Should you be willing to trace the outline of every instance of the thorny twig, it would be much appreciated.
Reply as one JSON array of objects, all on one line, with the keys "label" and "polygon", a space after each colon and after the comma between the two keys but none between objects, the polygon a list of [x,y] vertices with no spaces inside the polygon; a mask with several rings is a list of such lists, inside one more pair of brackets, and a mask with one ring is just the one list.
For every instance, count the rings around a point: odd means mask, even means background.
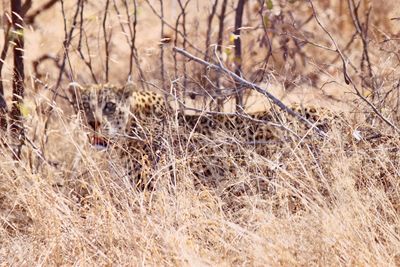
[{"label": "thorny twig", "polygon": [[196,62],[206,66],[211,69],[225,73],[243,86],[250,88],[266,96],[271,100],[273,104],[277,105],[280,109],[297,118],[303,123],[309,127],[315,129],[319,134],[323,136],[327,136],[327,134],[317,127],[310,121],[288,107],[282,102],[270,93],[261,87],[242,78],[236,74],[219,64],[217,65],[203,60],[195,56],[180,48],[174,47],[173,49],[177,52],[190,59]]},{"label": "thorny twig", "polygon": [[389,120],[380,113],[373,103],[372,103],[365,97],[362,94],[350,76],[348,75],[346,66],[346,59],[344,55],[339,47],[337,43],[331,34],[322,23],[319,18],[316,11],[312,0],[307,0],[310,4],[314,17],[316,21],[321,28],[328,36],[335,48],[337,53],[339,54],[342,61],[343,67],[343,71],[344,79],[347,84],[351,84],[352,87],[356,93],[358,97],[359,97],[369,106],[370,106],[374,113],[397,132],[399,133],[400,129]]}]

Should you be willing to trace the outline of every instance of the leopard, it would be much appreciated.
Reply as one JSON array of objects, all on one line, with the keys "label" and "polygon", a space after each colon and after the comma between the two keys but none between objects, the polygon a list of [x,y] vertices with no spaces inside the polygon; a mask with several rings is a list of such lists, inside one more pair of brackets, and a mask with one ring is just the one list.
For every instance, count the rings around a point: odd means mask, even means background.
[{"label": "leopard", "polygon": [[121,176],[127,175],[134,177],[135,184],[139,187],[144,187],[148,182],[142,178],[147,176],[146,172],[152,164],[150,157],[153,153],[154,143],[149,139],[156,140],[154,134],[155,130],[149,131],[155,127],[149,127],[149,124],[155,124],[164,113],[167,106],[163,96],[158,93],[147,91],[137,91],[133,84],[128,83],[124,86],[117,86],[110,84],[99,84],[81,85],[77,83],[70,83],[67,90],[69,99],[75,112],[82,121],[82,124],[88,132],[89,141],[92,146],[99,150],[113,147],[129,167]]},{"label": "leopard", "polygon": [[[274,108],[248,113],[203,112],[195,114],[173,109],[164,94],[151,91],[141,91],[131,83],[121,86],[106,84],[83,85],[71,84],[68,89],[73,106],[89,136],[89,142],[94,148],[108,151],[120,164],[115,176],[117,180],[129,181],[136,190],[143,192],[156,190],[160,177],[175,185],[182,175],[173,176],[177,173],[190,178],[194,187],[198,189],[211,189],[223,199],[223,210],[241,209],[241,197],[255,195],[271,199],[282,197],[286,198],[292,212],[302,211],[305,207],[297,194],[289,191],[282,195],[282,189],[287,182],[282,182],[282,173],[301,175],[300,165],[304,167],[304,171],[315,172],[314,177],[319,177],[320,172],[330,171],[317,162],[329,162],[330,154],[325,150],[319,156],[319,150],[328,142],[332,142],[329,147],[337,147],[343,138],[327,138],[297,120]],[[398,163],[399,139],[379,133],[372,129],[359,129],[362,135],[352,139],[354,131],[349,132],[350,138],[348,143],[339,145],[344,146],[347,154],[368,153],[371,157],[362,157],[363,160],[379,160],[379,153],[389,153],[392,160],[376,171],[376,181],[382,181],[390,191],[391,179],[385,180],[386,170],[396,170]],[[295,103],[287,106],[304,117],[320,130],[334,137],[333,129],[339,129],[342,136],[348,129],[348,122],[343,113],[334,112],[327,108]],[[302,153],[312,153],[312,157],[319,169],[304,163],[296,164],[296,160],[303,160]],[[320,193],[329,196],[324,184],[316,179]],[[290,183],[298,191],[304,190],[296,180]],[[356,180],[356,186],[363,186],[364,180]],[[306,149],[295,150],[300,146],[306,146]],[[174,169],[164,167],[174,165]]]},{"label": "leopard", "polygon": [[[81,118],[90,135],[90,142],[93,146],[105,149],[115,149],[125,163],[124,174],[130,177],[135,186],[141,189],[151,188],[151,174],[165,155],[165,142],[169,143],[173,147],[183,146],[188,167],[192,170],[198,185],[229,183],[229,178],[237,175],[238,169],[238,164],[248,164],[249,154],[255,157],[262,157],[275,162],[288,157],[292,147],[310,140],[315,140],[311,130],[296,120],[272,109],[250,113],[238,113],[204,112],[200,114],[187,114],[183,111],[175,110],[170,105],[166,96],[157,92],[139,90],[132,82],[121,86],[105,84],[80,85],[76,83],[71,83],[68,89],[72,105]],[[328,131],[333,121],[339,121],[340,116],[323,107],[305,106],[293,104],[289,107],[310,121],[319,129],[323,131]],[[267,176],[271,176],[271,169],[262,170]],[[176,126],[175,132],[170,130]]]}]

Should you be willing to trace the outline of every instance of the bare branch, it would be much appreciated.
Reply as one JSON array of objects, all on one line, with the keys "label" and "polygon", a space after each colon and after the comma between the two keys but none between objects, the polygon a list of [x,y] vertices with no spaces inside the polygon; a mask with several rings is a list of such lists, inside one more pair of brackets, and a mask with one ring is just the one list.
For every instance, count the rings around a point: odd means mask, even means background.
[{"label": "bare branch", "polygon": [[137,4],[137,0],[133,0],[134,7],[133,22],[131,20],[131,16],[129,13],[129,9],[127,0],[123,1],[123,2],[125,6],[126,15],[128,20],[128,26],[131,39],[130,42],[130,55],[129,74],[131,77],[132,73],[133,66],[132,57],[134,60],[139,73],[139,79],[143,88],[146,86],[143,82],[145,79],[144,73],[142,69],[140,64],[139,55],[138,51],[136,47],[137,23],[137,15],[138,9]]},{"label": "bare branch", "polygon": [[[164,69],[164,47],[162,43],[160,45],[160,56],[161,68],[160,73],[161,71],[162,88],[164,88],[165,84]],[[164,24],[165,26],[164,17],[164,11],[163,0],[160,0],[161,18],[161,26],[160,39],[162,40],[164,37]]]},{"label": "bare branch", "polygon": [[109,0],[107,0],[105,5],[105,9],[104,14],[102,25],[104,38],[105,46],[105,57],[106,55],[105,62],[105,81],[108,82],[109,80],[109,45],[110,41],[107,36],[107,32],[106,23],[108,11],[109,4]]},{"label": "bare branch", "polygon": [[15,0],[11,2],[12,22],[13,32],[13,36],[12,40],[14,44],[13,49],[13,59],[14,63],[13,72],[13,94],[12,99],[13,103],[10,115],[11,121],[11,126],[10,128],[14,138],[18,140],[18,144],[15,149],[14,154],[18,160],[20,158],[21,148],[24,142],[24,128],[22,120],[21,110],[21,106],[23,102],[24,94],[24,81],[25,77],[24,68],[24,33],[23,22],[22,5],[21,0]]},{"label": "bare branch", "polygon": [[7,27],[4,34],[4,44],[0,57],[0,126],[2,129],[6,129],[7,125],[6,121],[5,114],[7,111],[7,105],[4,96],[4,92],[2,76],[2,69],[4,65],[5,59],[6,59],[9,46],[10,43],[9,36],[11,25],[11,21],[7,21]]},{"label": "bare branch", "polygon": [[[63,57],[60,70],[56,84],[55,89],[56,93],[61,83],[61,82],[64,71],[67,58],[69,58],[69,47],[72,40],[73,33],[76,27],[78,14],[79,14],[80,6],[80,2],[84,0],[78,0],[78,2],[69,32],[67,30],[67,24],[65,11],[64,6],[64,0],[61,0],[61,11],[63,15],[64,23],[64,35],[63,48],[64,50]],[[57,94],[55,94],[54,98],[53,96],[53,101],[55,101]],[[72,71],[71,65],[70,67],[71,71]]]},{"label": "bare branch", "polygon": [[[239,76],[241,76],[242,57],[241,50],[241,37],[240,35],[242,24],[244,5],[245,1],[243,0],[239,0],[237,5],[236,12],[234,33],[235,37],[234,36],[235,56],[234,60],[235,64],[235,74]],[[236,101],[236,110],[239,111],[243,109],[243,92],[240,88],[240,82],[237,81],[236,85],[237,93],[235,97]]]},{"label": "bare branch", "polygon": [[268,63],[270,58],[272,55],[272,43],[268,35],[267,26],[265,22],[265,19],[263,14],[264,10],[264,4],[265,0],[262,0],[261,5],[261,7],[259,13],[261,21],[261,24],[263,28],[264,34],[263,39],[267,42],[268,48],[268,52],[266,57],[264,61],[265,61],[263,70],[263,74],[264,74]]},{"label": "bare branch", "polygon": [[[221,11],[218,17],[219,21],[219,27],[217,40],[217,44],[216,51],[217,49],[219,55],[221,55],[222,50],[223,38],[224,27],[224,23],[226,12],[227,0],[223,0],[221,8]],[[219,97],[217,99],[217,110],[221,110],[223,105],[223,101],[224,100]],[[216,84],[217,90],[216,90],[218,95],[221,94],[220,83],[220,79],[218,76],[217,79]]]},{"label": "bare branch", "polygon": [[215,15],[217,6],[218,4],[218,0],[214,0],[214,4],[212,6],[211,12],[209,16],[208,17],[207,29],[205,45],[205,50],[206,48],[204,59],[206,61],[208,61],[209,53],[209,49],[211,36],[212,26],[212,22]]},{"label": "bare branch", "polygon": [[[181,9],[182,19],[182,24],[181,22],[184,37],[182,43],[183,49],[186,49],[187,41],[186,21],[186,9],[190,1],[191,0],[187,0],[184,5],[183,5],[181,0],[178,0],[178,3]],[[187,77],[186,62],[183,62],[183,95],[185,95],[185,91],[187,87]]]},{"label": "bare branch", "polygon": [[223,41],[224,23],[226,13],[227,1],[228,0],[223,0],[221,7],[221,12],[218,17],[219,21],[219,26],[217,42],[217,49],[220,54],[221,52]]},{"label": "bare branch", "polygon": [[[32,12],[32,13],[27,15],[24,21],[25,21],[26,24],[33,24],[37,16],[49,9],[55,4],[61,0],[49,0],[41,6]],[[24,11],[25,13],[28,11],[27,6],[26,8],[24,3]],[[29,2],[33,2],[31,1],[26,1]]]},{"label": "bare branch", "polygon": [[[149,0],[145,0],[145,1],[148,5],[152,11],[157,17],[163,21],[164,25],[178,33],[182,38],[186,38],[186,36],[180,31],[175,27],[174,27],[170,24],[159,14],[157,12],[153,6],[150,2]],[[187,44],[197,52],[204,55],[203,51],[195,46],[195,45],[187,40],[186,39]]]},{"label": "bare branch", "polygon": [[[88,39],[85,31],[83,27],[83,23],[84,19],[83,20],[84,5],[84,1],[81,1],[80,6],[81,4],[80,13],[80,18],[79,33],[79,37],[77,49],[78,53],[80,57],[88,68],[89,68],[92,78],[95,83],[99,83],[98,82],[93,70],[92,61],[90,50],[90,47],[88,43]],[[88,55],[88,58],[86,59],[83,53],[82,48],[82,41],[85,36],[85,42]]]},{"label": "bare branch", "polygon": [[348,75],[346,65],[346,59],[344,55],[332,35],[326,28],[322,23],[319,18],[316,11],[312,0],[308,0],[309,3],[312,9],[313,14],[316,21],[321,28],[328,36],[335,48],[342,61],[343,67],[343,69],[344,79],[347,84],[350,84],[356,93],[358,97],[362,99],[367,105],[371,107],[371,108],[378,117],[382,119],[385,123],[392,127],[395,131],[399,133],[400,129],[389,120],[380,113],[373,103],[372,103],[365,97],[362,94],[350,76]]},{"label": "bare branch", "polygon": [[[360,21],[358,13],[358,5],[357,7],[353,0],[348,0],[348,4],[350,11],[352,20],[355,27],[357,33],[361,39],[363,46],[362,59],[360,65],[361,71],[364,72],[364,60],[367,64],[369,81],[372,83],[373,94],[374,98],[377,94],[377,88],[376,83],[372,69],[368,48],[368,22],[370,14],[371,6],[368,10],[366,16],[366,22],[364,27]],[[369,82],[365,81],[368,80],[367,77],[363,77],[362,81],[364,85]]]},{"label": "bare branch", "polygon": [[302,116],[288,107],[282,102],[270,93],[264,89],[257,85],[246,80],[229,70],[219,64],[213,64],[195,56],[180,48],[174,47],[173,49],[177,52],[190,59],[196,62],[206,66],[211,69],[222,72],[228,75],[243,86],[250,88],[262,94],[267,97],[276,105],[281,109],[291,115],[299,119],[303,123],[309,127],[315,129],[321,136],[326,136],[326,134],[307,119]]}]

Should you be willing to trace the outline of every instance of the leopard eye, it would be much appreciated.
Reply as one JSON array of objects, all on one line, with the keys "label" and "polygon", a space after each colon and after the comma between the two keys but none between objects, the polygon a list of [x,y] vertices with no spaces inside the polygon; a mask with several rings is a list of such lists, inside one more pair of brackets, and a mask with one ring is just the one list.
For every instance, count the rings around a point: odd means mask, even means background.
[{"label": "leopard eye", "polygon": [[103,111],[106,115],[114,113],[116,109],[116,104],[112,102],[107,102],[104,107],[103,110]]}]

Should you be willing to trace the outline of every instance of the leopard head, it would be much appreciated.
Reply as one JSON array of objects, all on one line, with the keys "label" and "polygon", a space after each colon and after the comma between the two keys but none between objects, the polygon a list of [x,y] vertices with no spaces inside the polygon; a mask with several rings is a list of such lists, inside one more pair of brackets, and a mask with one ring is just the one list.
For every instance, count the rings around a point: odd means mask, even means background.
[{"label": "leopard head", "polygon": [[96,133],[109,138],[125,134],[125,132],[129,117],[131,97],[134,89],[131,84],[119,87],[107,84],[102,84],[83,86],[76,83],[71,83],[68,90],[72,102],[76,112],[82,114],[84,123],[88,126]]}]

